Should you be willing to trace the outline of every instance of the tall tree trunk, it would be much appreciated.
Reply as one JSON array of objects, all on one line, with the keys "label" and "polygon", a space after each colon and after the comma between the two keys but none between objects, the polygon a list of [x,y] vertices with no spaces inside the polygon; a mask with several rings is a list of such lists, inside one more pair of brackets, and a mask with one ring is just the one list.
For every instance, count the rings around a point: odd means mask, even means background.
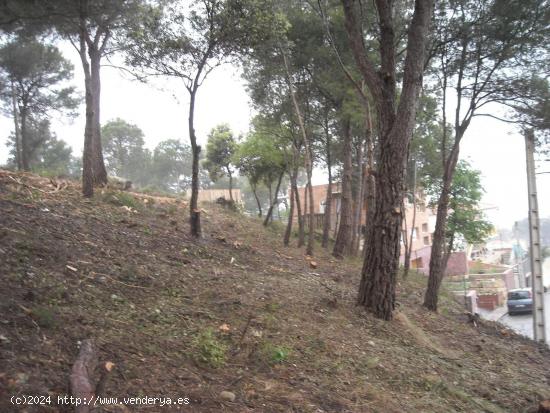
[{"label": "tall tree trunk", "polygon": [[78,50],[81,61],[84,74],[85,96],[85,117],[84,142],[82,160],[82,188],[83,196],[89,198],[93,197],[94,191],[94,173],[93,169],[94,165],[93,154],[93,139],[94,105],[90,63],[89,63],[87,54],[85,16],[87,2],[81,1],[80,5],[82,9],[80,18],[79,45]]},{"label": "tall tree trunk", "polygon": [[234,202],[233,194],[232,189],[233,185],[232,178],[232,174],[229,168],[228,167],[229,185],[229,190],[230,198],[231,202]]},{"label": "tall tree trunk", "polygon": [[333,183],[331,166],[328,166],[328,182],[325,206],[323,224],[322,247],[327,249],[328,244],[332,218],[332,187]]},{"label": "tall tree trunk", "polygon": [[101,137],[100,112],[100,96],[101,92],[100,71],[100,52],[96,50],[89,50],[90,62],[90,78],[91,84],[93,112],[92,129],[92,160],[93,180],[95,185],[105,185],[108,181],[103,155]]},{"label": "tall tree trunk", "polygon": [[309,220],[308,207],[309,203],[308,200],[309,200],[308,193],[308,183],[307,181],[304,187],[304,195],[303,193],[304,199],[304,209],[303,213],[304,219],[304,227],[308,227],[306,228],[309,229]]},{"label": "tall tree trunk", "polygon": [[290,207],[287,224],[283,240],[283,245],[288,246],[290,242],[290,237],[292,232],[292,228],[294,216],[295,204],[295,199],[293,187],[293,183],[296,178],[293,171],[289,172],[290,186],[290,196],[289,194],[290,202]]},{"label": "tall tree trunk", "polygon": [[436,225],[433,237],[430,261],[428,284],[424,299],[424,307],[432,311],[437,311],[439,291],[444,274],[446,265],[445,253],[447,216],[450,198],[451,185],[459,154],[459,145],[460,139],[457,139],[446,163],[444,173],[441,192],[439,197],[437,206]]},{"label": "tall tree trunk", "polygon": [[262,212],[261,203],[259,198],[257,194],[257,188],[256,184],[253,185],[251,184],[252,191],[256,201],[258,209],[258,217],[262,218]]},{"label": "tall tree trunk", "polygon": [[325,205],[323,225],[322,245],[323,249],[328,247],[329,235],[331,224],[332,202],[332,168],[331,143],[331,139],[330,134],[328,131],[328,125],[325,129],[326,135],[326,159],[328,174],[328,184]]},{"label": "tall tree trunk", "polygon": [[308,224],[308,242],[306,248],[306,254],[313,257],[314,235],[315,231],[314,220],[314,214],[313,191],[311,182],[312,174],[312,165],[310,161],[306,161],[306,164],[308,164],[309,172],[307,173],[309,185],[308,186],[309,209]]},{"label": "tall tree trunk", "polygon": [[[297,178],[295,178],[291,185],[294,192],[296,205],[297,216],[298,226],[298,248],[301,248],[305,243],[305,232],[304,217],[302,211],[300,196],[297,184]],[[305,197],[305,190],[304,195]],[[297,177],[297,172],[296,175]]]},{"label": "tall tree trunk", "polygon": [[[406,217],[406,212],[405,212],[403,216],[402,231],[402,240],[404,248],[405,253],[404,262],[404,267],[408,266],[407,265],[407,255],[409,251],[409,238],[408,236],[409,232],[408,225]],[[405,206],[404,201],[403,199],[402,206],[402,210],[405,211]],[[404,273],[404,277],[406,277],[405,272],[409,270],[405,268]],[[409,258],[409,263],[410,261],[410,256]]]},{"label": "tall tree trunk", "polygon": [[[458,67],[456,90],[456,101],[454,125],[454,132],[455,138],[447,157],[447,130],[446,111],[448,72],[444,69],[443,74],[442,119],[443,124],[441,149],[442,161],[444,170],[442,188],[438,201],[436,220],[436,227],[433,236],[429,270],[428,285],[424,299],[424,306],[431,311],[437,311],[439,290],[445,272],[447,259],[445,255],[446,232],[451,186],[459,155],[460,143],[465,131],[470,123],[472,114],[462,120],[460,118],[463,90],[462,84],[464,79],[465,64],[467,53],[468,40],[464,39],[462,46],[460,63]],[[472,100],[470,104],[476,106]]]},{"label": "tall tree trunk", "polygon": [[364,203],[364,192],[365,170],[363,147],[364,142],[360,140],[357,150],[357,181],[358,187],[356,191],[356,198],[354,203],[353,216],[353,228],[351,245],[351,249],[350,253],[353,255],[357,255],[359,248],[361,232],[361,214]]},{"label": "tall tree trunk", "polygon": [[368,232],[368,227],[373,223],[373,212],[375,209],[375,192],[374,163],[374,138],[372,132],[372,122],[371,118],[370,105],[365,101],[366,108],[365,118],[367,134],[366,132],[365,142],[367,153],[367,165],[365,189],[366,195],[366,204],[367,208],[365,220],[365,229],[363,251],[365,253],[367,241],[366,235]]},{"label": "tall tree trunk", "polygon": [[192,177],[191,188],[190,211],[190,215],[191,235],[195,237],[200,237],[201,235],[200,209],[198,207],[199,179],[199,160],[201,148],[197,143],[195,130],[194,127],[194,114],[196,99],[196,94],[198,86],[194,85],[190,90],[190,98],[188,122],[190,142],[191,142],[192,156]]},{"label": "tall tree trunk", "polygon": [[345,24],[356,63],[375,101],[377,112],[380,150],[377,164],[376,203],[372,218],[372,224],[368,226],[365,256],[358,296],[358,304],[363,306],[377,317],[387,320],[392,319],[395,302],[395,291],[400,251],[400,240],[402,217],[401,207],[406,156],[414,126],[417,103],[422,84],[422,77],[424,68],[426,43],[433,5],[433,0],[415,0],[415,7],[409,27],[402,86],[398,104],[396,93],[396,42],[394,28],[394,12],[392,2],[376,0],[380,34],[380,69],[376,70],[365,49],[363,33],[357,18],[356,0],[342,0],[345,18]]},{"label": "tall tree trunk", "polygon": [[357,211],[358,216],[357,219],[357,237],[356,242],[354,246],[354,255],[358,255],[360,251],[361,247],[361,241],[363,237],[362,213],[365,205],[366,205],[366,195],[368,174],[366,162],[367,161],[363,160],[361,180],[360,197],[360,206]]},{"label": "tall tree trunk", "polygon": [[94,185],[93,162],[93,97],[90,67],[86,53],[86,45],[84,27],[81,27],[81,31],[79,37],[80,46],[79,51],[83,68],[85,81],[85,119],[84,142],[82,161],[82,189],[84,197],[92,197],[94,192],[93,183]]},{"label": "tall tree trunk", "polygon": [[340,197],[337,197],[336,200],[337,201],[335,207],[336,207],[335,216],[335,222],[333,234],[333,237],[335,240],[338,233],[340,222],[341,202],[341,182],[337,184],[337,189],[340,193]]},{"label": "tall tree trunk", "polygon": [[[417,200],[416,195],[416,161],[415,159],[413,174],[413,186],[412,190],[413,204],[413,214],[411,226],[411,230],[409,242],[405,246],[405,251],[404,264],[403,277],[406,278],[410,269],[410,262],[412,253],[413,235],[413,231],[415,231],[416,217]],[[404,209],[404,220],[406,220],[406,212]],[[406,232],[405,237],[409,236]],[[416,237],[420,236],[417,232]]]},{"label": "tall tree trunk", "polygon": [[305,123],[297,100],[290,72],[288,61],[285,50],[281,49],[284,64],[287,77],[287,81],[295,114],[296,115],[304,144],[305,150],[305,165],[308,188],[307,194],[304,195],[309,198],[308,231],[308,241],[306,249],[306,255],[313,255],[314,235],[314,209],[312,183],[312,169],[313,167],[312,150],[307,132],[305,127]]},{"label": "tall tree trunk", "polygon": [[23,169],[22,163],[22,159],[21,142],[22,142],[19,118],[19,112],[17,103],[17,99],[15,85],[12,79],[11,83],[12,105],[13,116],[14,124],[15,152],[15,160],[16,166],[19,171]]},{"label": "tall tree trunk", "polygon": [[351,247],[352,225],[352,172],[353,168],[352,161],[352,148],[351,127],[350,118],[345,118],[342,123],[343,143],[343,152],[344,162],[343,169],[341,198],[340,217],[340,223],[336,239],[333,250],[333,256],[340,258],[350,253]]},{"label": "tall tree trunk", "polygon": [[275,190],[274,197],[268,210],[265,218],[263,224],[265,226],[267,226],[272,218],[273,213],[273,209],[276,205],[278,209],[278,195],[283,176],[284,176],[285,171],[283,170],[280,174],[278,178],[277,184]]},{"label": "tall tree trunk", "polygon": [[24,102],[20,109],[21,121],[21,161],[22,167],[24,171],[30,171],[30,154],[28,136],[28,129],[27,125],[28,119],[28,109]]}]

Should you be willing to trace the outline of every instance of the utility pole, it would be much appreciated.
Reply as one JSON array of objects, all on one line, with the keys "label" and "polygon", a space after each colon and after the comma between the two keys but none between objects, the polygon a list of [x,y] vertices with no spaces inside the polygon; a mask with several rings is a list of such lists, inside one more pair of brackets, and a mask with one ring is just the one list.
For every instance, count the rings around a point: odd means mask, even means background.
[{"label": "utility pole", "polygon": [[535,341],[545,344],[546,340],[545,315],[544,308],[544,290],[542,272],[542,260],[540,238],[540,229],[536,183],[534,154],[535,144],[534,133],[532,129],[529,129],[524,132],[526,149],[526,160],[529,202],[529,232],[530,248],[531,274],[533,298],[533,327]]}]

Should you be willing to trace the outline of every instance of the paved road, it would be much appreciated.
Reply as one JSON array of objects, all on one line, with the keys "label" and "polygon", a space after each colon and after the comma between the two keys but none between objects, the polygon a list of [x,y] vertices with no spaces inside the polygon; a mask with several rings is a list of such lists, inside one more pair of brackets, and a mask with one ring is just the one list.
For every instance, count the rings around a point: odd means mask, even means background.
[{"label": "paved road", "polygon": [[[533,321],[532,314],[521,314],[510,316],[509,314],[505,314],[499,321],[504,324],[508,326],[517,332],[528,337],[533,338]],[[546,313],[545,322],[546,320],[547,341],[550,345],[550,293],[545,293],[545,315]]]},{"label": "paved road", "polygon": [[[501,322],[520,334],[524,335],[530,338],[533,338],[533,321],[532,314],[523,314],[511,316],[507,314],[505,308],[499,308],[490,313],[482,313],[482,317]],[[550,291],[545,294],[545,315],[547,343],[550,344]],[[543,267],[544,285],[550,286],[550,260],[548,257],[544,262]]]}]

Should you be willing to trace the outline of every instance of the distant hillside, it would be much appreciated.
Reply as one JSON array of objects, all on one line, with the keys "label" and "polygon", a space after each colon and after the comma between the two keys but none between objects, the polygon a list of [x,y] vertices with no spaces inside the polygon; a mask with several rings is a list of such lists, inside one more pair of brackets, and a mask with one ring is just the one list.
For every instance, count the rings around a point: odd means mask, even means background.
[{"label": "distant hillside", "polygon": [[[384,322],[367,315],[354,303],[360,270],[360,260],[337,261],[317,248],[316,267],[310,264],[300,249],[283,247],[279,227],[264,228],[260,222],[210,204],[203,205],[203,240],[189,238],[186,205],[176,199],[151,197],[105,189],[92,200],[82,199],[76,183],[55,181],[31,175],[0,172],[0,412],[61,412],[73,409],[57,406],[57,396],[66,395],[70,371],[84,339],[93,339],[101,361],[115,363],[101,395],[118,398],[117,404],[101,406],[104,412],[345,412],[535,412],[540,400],[550,398],[550,352],[494,323],[471,323],[460,305],[444,292],[440,314],[428,313],[420,307],[426,279],[415,275],[398,284],[398,311],[393,322]],[[123,396],[189,398],[189,406],[147,406],[123,403]],[[9,402],[12,395],[49,395],[56,401],[48,406],[14,406]]]}]

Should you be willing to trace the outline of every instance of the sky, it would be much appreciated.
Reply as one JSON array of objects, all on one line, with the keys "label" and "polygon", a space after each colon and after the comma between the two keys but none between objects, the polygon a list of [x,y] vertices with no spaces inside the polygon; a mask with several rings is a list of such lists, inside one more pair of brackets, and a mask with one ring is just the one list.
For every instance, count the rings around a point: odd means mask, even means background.
[{"label": "sky", "polygon": [[[525,166],[525,151],[523,138],[513,126],[490,118],[474,118],[461,144],[461,158],[470,162],[473,167],[481,171],[485,193],[482,206],[487,216],[497,228],[511,228],[515,221],[527,217],[527,184]],[[101,123],[119,117],[143,129],[147,148],[153,149],[159,141],[175,138],[188,142],[187,123],[187,112],[188,96],[182,82],[177,79],[157,79],[147,84],[134,80],[126,73],[116,68],[105,66],[102,70]],[[227,123],[236,134],[246,133],[253,113],[244,83],[237,68],[226,64],[213,71],[198,91],[195,124],[199,143],[205,144],[208,132],[219,123]],[[82,150],[84,125],[84,105],[79,110],[80,115],[71,122],[56,118],[52,119],[52,128],[60,139],[64,140],[72,146],[75,154]],[[540,217],[550,216],[550,174],[537,175]],[[83,74],[77,52],[68,45],[60,44],[61,49],[67,59],[72,61],[75,67],[73,84],[83,93]],[[0,120],[0,165],[8,158],[7,137],[13,129],[13,120],[3,116]],[[317,169],[314,174],[314,184],[326,183],[326,175]],[[550,171],[550,162],[538,163],[539,171]]]}]

